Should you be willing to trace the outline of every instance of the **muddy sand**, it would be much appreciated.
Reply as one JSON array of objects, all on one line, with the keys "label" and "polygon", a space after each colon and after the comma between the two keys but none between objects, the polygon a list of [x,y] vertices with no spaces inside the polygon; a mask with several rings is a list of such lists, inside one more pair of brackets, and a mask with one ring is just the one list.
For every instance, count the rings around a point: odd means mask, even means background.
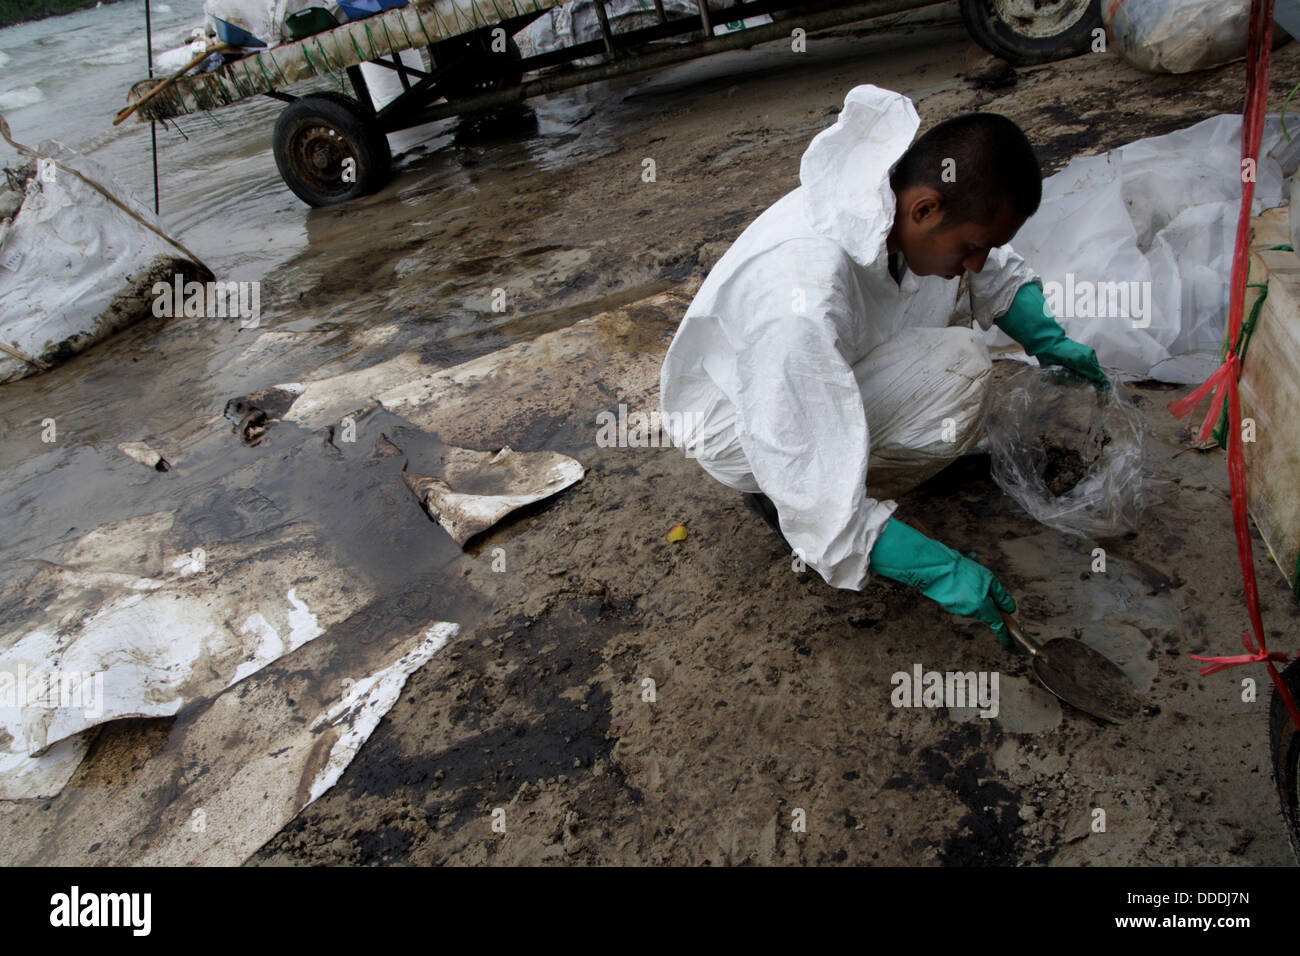
[{"label": "muddy sand", "polygon": [[[1022,621],[1043,636],[1074,635],[1113,656],[1140,688],[1144,712],[1125,727],[1106,726],[1054,701],[984,627],[949,615],[912,589],[883,580],[863,594],[831,589],[812,571],[797,572],[768,526],[673,448],[599,448],[594,415],[650,399],[644,382],[597,371],[568,383],[569,405],[483,403],[439,424],[429,439],[479,450],[561,451],[587,467],[584,480],[457,549],[421,511],[393,466],[364,453],[316,463],[327,429],[272,423],[266,444],[243,448],[219,419],[226,400],[278,383],[327,378],[409,354],[438,370],[635,303],[609,331],[607,351],[653,369],[698,281],[748,223],[797,183],[799,155],[856,83],[871,82],[911,94],[926,126],[966,110],[1000,111],[1025,126],[1050,175],[1069,159],[1241,108],[1242,64],[1185,77],[1149,77],[1104,54],[1019,71],[1013,87],[986,91],[960,76],[969,41],[951,13],[879,34],[860,27],[815,35],[803,59],[773,44],[575,95],[568,163],[535,162],[510,134],[479,130],[451,149],[423,156],[378,196],[309,217],[311,251],[265,284],[261,339],[149,322],[49,376],[9,410],[32,417],[65,401],[69,415],[95,416],[96,448],[146,438],[181,446],[167,475],[85,452],[76,521],[39,508],[22,530],[28,542],[148,509],[186,486],[184,441],[228,441],[239,467],[262,467],[244,497],[202,496],[181,514],[214,536],[308,510],[313,494],[344,516],[332,545],[375,594],[365,609],[284,661],[328,665],[324,649],[436,620],[458,621],[461,633],[419,669],[338,782],[247,859],[250,865],[759,863],[1280,865],[1293,863],[1271,782],[1266,729],[1267,680],[1259,668],[1200,677],[1188,653],[1234,653],[1245,619],[1222,451],[1198,452],[1163,406],[1190,389],[1144,382],[1133,389],[1147,422],[1150,471],[1166,483],[1141,532],[1106,541],[1106,572],[1093,572],[1093,542],[1065,536],[1031,521],[990,480],[987,456],[969,455],[900,500],[899,516],[989,565],[1019,601]],[[36,860],[55,842],[62,860],[95,863],[97,848],[69,834],[79,807],[131,790],[195,715],[120,722],[103,728],[71,785],[55,798],[8,805],[0,826]],[[920,670],[998,672],[1002,707],[995,719],[962,709],[893,707],[893,675]],[[1256,534],[1256,572],[1271,647],[1296,650],[1300,611]],[[421,430],[382,407],[361,423],[411,452]],[[380,528],[346,517],[347,497],[320,489],[367,492],[390,523]],[[1300,44],[1275,52],[1272,111],[1296,78]],[[158,790],[158,821],[204,764]],[[129,373],[152,388],[121,389],[125,373],[93,364],[133,352]],[[1259,701],[1241,701],[1241,677],[1260,681]],[[151,823],[120,854],[145,853]],[[657,182],[642,182],[643,158],[656,158]],[[490,311],[495,288],[507,290],[508,311]],[[75,493],[67,477],[49,486],[68,500]],[[675,524],[688,528],[685,542],[665,539]],[[559,364],[538,378],[565,379]]]}]

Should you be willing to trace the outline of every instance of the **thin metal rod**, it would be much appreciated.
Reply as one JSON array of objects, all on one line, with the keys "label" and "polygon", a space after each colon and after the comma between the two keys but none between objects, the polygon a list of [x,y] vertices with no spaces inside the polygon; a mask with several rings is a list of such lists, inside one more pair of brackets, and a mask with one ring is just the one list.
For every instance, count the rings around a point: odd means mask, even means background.
[{"label": "thin metal rod", "polygon": [[148,78],[152,79],[154,75],[152,60],[152,45],[151,14],[149,0],[145,0],[146,31],[147,49]]},{"label": "thin metal rod", "polygon": [[[154,200],[154,210],[157,216],[160,212],[160,196],[158,170],[157,145],[157,127],[156,120],[151,119],[152,170],[153,174]],[[145,0],[146,33],[147,51],[148,76],[151,80],[154,76],[152,57],[152,43],[151,14],[149,0]]]},{"label": "thin metal rod", "polygon": [[154,195],[154,210],[156,215],[160,215],[160,198],[158,164],[157,135],[157,120],[151,120],[151,138],[152,164]]},{"label": "thin metal rod", "polygon": [[712,36],[713,32],[709,14],[707,0],[697,0],[697,5],[700,13],[703,29],[706,36]]}]

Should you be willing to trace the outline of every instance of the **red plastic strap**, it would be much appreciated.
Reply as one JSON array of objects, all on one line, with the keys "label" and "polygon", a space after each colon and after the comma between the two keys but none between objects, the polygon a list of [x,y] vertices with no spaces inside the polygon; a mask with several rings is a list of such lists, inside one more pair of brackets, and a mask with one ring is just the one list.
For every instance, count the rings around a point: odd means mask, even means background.
[{"label": "red plastic strap", "polygon": [[1248,635],[1244,631],[1241,636],[1243,645],[1249,653],[1244,655],[1217,657],[1203,657],[1195,654],[1191,655],[1192,659],[1209,662],[1206,666],[1200,668],[1200,673],[1204,676],[1208,676],[1219,671],[1243,664],[1271,661],[1285,662],[1287,658],[1285,653],[1278,651],[1270,652],[1262,648],[1257,648],[1252,644]]},{"label": "red plastic strap", "polygon": [[1240,361],[1236,352],[1230,352],[1222,365],[1210,376],[1204,384],[1188,395],[1168,404],[1168,408],[1178,419],[1189,415],[1206,395],[1213,389],[1214,393],[1209,410],[1196,438],[1201,441],[1207,440],[1221,414],[1221,409],[1231,383],[1235,384],[1240,375]]},{"label": "red plastic strap", "polygon": [[[1223,363],[1198,390],[1166,406],[1177,417],[1189,416],[1207,394],[1213,393],[1210,409],[1196,437],[1206,440],[1219,418],[1225,398],[1228,404],[1228,464],[1234,526],[1248,612],[1256,644],[1252,644],[1243,632],[1242,641],[1249,654],[1214,658],[1190,656],[1210,663],[1200,671],[1204,675],[1248,663],[1264,663],[1296,727],[1300,729],[1300,711],[1274,665],[1274,661],[1286,661],[1286,654],[1267,651],[1258,599],[1248,519],[1244,458],[1240,426],[1239,378],[1242,366],[1237,351],[1242,324],[1249,254],[1250,216],[1253,200],[1255,175],[1243,181],[1232,268],[1228,325],[1228,349]],[[1241,157],[1257,168],[1267,100],[1274,0],[1252,0],[1248,39],[1246,108],[1243,118]]]}]

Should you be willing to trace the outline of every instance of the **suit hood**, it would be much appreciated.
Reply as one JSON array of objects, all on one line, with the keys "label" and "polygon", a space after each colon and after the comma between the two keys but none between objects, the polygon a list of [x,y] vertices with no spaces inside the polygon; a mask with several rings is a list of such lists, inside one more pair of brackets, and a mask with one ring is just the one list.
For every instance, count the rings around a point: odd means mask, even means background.
[{"label": "suit hood", "polygon": [[889,171],[910,145],[920,125],[919,117],[909,97],[865,83],[849,91],[837,121],[814,138],[801,158],[800,176],[807,222],[818,233],[836,241],[859,266],[867,267],[883,255],[886,242],[894,218],[896,203],[889,181]]}]

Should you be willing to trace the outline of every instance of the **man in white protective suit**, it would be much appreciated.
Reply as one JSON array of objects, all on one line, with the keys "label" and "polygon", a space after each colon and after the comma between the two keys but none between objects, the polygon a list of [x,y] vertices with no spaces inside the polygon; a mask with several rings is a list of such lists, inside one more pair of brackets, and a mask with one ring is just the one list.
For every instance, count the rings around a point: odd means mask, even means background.
[{"label": "man in white protective suit", "polygon": [[990,357],[978,331],[996,324],[1042,363],[1062,365],[1090,378],[1099,390],[1110,386],[1093,350],[1067,338],[1044,301],[1041,280],[1007,244],[1041,202],[1041,171],[1028,141],[1015,122],[994,114],[970,114],[941,122],[909,147],[920,123],[912,102],[901,94],[864,84],[849,91],[837,122],[816,136],[802,156],[799,186],[772,205],[747,228],[714,267],[690,305],[660,370],[663,419],[671,439],[716,480],[741,492],[802,560],[833,586],[861,591],[874,573],[909,584],[950,611],[988,624],[1005,647],[1012,644],[1000,611],[1015,612],[1015,603],[988,569],[893,517],[898,497],[972,449],[981,437],[989,402]]}]

